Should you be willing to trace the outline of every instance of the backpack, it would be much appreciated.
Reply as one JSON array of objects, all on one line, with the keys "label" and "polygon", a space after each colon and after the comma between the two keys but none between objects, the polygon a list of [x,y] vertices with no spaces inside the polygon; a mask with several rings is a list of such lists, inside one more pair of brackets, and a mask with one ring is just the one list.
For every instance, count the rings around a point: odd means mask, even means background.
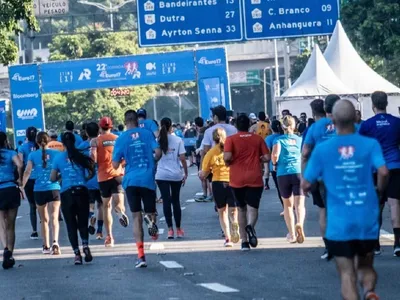
[{"label": "backpack", "polygon": [[255,133],[260,136],[264,139],[270,134],[270,130],[269,125],[267,122],[263,122],[261,121],[257,123],[257,125]]}]

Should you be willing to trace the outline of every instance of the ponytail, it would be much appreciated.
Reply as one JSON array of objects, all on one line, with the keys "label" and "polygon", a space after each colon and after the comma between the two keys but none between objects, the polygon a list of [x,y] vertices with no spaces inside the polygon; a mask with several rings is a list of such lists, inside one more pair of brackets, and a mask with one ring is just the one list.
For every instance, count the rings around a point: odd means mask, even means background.
[{"label": "ponytail", "polygon": [[213,139],[215,142],[215,143],[219,145],[221,152],[225,151],[224,150],[224,146],[226,139],[226,133],[224,129],[222,128],[218,128],[214,130],[213,135]]},{"label": "ponytail", "polygon": [[76,164],[84,169],[88,170],[89,175],[87,179],[92,179],[95,174],[95,164],[93,160],[88,156],[84,155],[82,151],[77,149],[75,146],[75,137],[73,133],[69,132],[65,132],[62,136],[62,142],[64,145],[66,149],[68,157],[72,165]]},{"label": "ponytail", "polygon": [[9,149],[9,145],[6,133],[1,131],[0,132],[0,164],[4,164],[5,162],[5,157],[1,154],[1,150],[5,149]]},{"label": "ponytail", "polygon": [[159,136],[159,140],[160,148],[164,154],[167,154],[168,150],[168,134],[171,128],[172,124],[172,123],[171,119],[167,118],[163,118],[161,121],[161,128]]},{"label": "ponytail", "polygon": [[36,138],[36,142],[39,146],[42,151],[42,167],[45,168],[47,167],[46,154],[46,149],[45,149],[50,140],[49,135],[45,132],[41,132],[37,134]]},{"label": "ponytail", "polygon": [[37,138],[38,131],[37,130],[35,127],[28,127],[26,131],[26,137],[28,141],[34,143],[35,147],[35,150],[38,150],[40,148],[40,144],[38,143],[36,138]]}]

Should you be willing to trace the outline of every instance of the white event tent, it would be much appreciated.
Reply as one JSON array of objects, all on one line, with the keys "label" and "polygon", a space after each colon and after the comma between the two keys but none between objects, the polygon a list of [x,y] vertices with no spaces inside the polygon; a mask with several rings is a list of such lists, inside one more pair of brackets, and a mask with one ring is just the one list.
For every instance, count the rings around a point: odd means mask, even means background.
[{"label": "white event tent", "polygon": [[395,115],[399,115],[400,99],[400,89],[386,80],[370,68],[362,59],[352,45],[339,20],[323,57],[317,45],[315,48],[303,72],[296,82],[280,97],[276,99],[278,103],[279,111],[283,109],[289,109],[293,114],[298,115],[303,111],[311,116],[311,111],[309,104],[314,98],[322,98],[331,93],[337,94],[352,100],[361,111],[364,119],[373,115],[371,105],[370,94],[377,90],[384,91],[390,95],[388,111]]}]

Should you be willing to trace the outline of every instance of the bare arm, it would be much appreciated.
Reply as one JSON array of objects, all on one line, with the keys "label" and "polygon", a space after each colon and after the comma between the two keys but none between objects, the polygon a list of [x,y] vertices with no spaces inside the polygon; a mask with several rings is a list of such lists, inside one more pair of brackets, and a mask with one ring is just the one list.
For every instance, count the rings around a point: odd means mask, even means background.
[{"label": "bare arm", "polygon": [[232,160],[232,152],[224,152],[224,160],[226,165],[229,166],[231,164]]},{"label": "bare arm", "polygon": [[95,163],[97,163],[97,139],[95,138],[96,139],[92,139],[90,143],[90,156]]},{"label": "bare arm", "polygon": [[23,153],[18,153],[19,160],[20,159],[23,163]]},{"label": "bare arm", "polygon": [[281,146],[279,142],[273,146],[271,159],[274,166],[275,165],[276,165],[279,159],[279,158],[281,151]]},{"label": "bare arm", "polygon": [[389,172],[386,166],[384,165],[377,170],[377,187],[379,194],[382,194],[386,189],[388,182]]},{"label": "bare arm", "polygon": [[302,174],[304,174],[306,166],[308,161],[311,156],[312,150],[313,149],[310,145],[304,144],[303,147],[301,161],[301,168]]},{"label": "bare arm", "polygon": [[153,151],[155,152],[154,157],[155,161],[159,161],[160,160],[162,156],[162,152],[160,148],[158,148]]},{"label": "bare arm", "polygon": [[31,161],[27,161],[29,162],[27,163],[23,176],[22,185],[24,188],[26,184],[29,179],[30,176],[33,168],[33,166]]},{"label": "bare arm", "polygon": [[301,188],[303,191],[305,196],[308,197],[309,192],[311,191],[312,184],[306,180],[302,177],[301,182]]},{"label": "bare arm", "polygon": [[57,170],[54,170],[54,168],[51,172],[50,177],[50,181],[54,182],[58,181],[59,178]]},{"label": "bare arm", "polygon": [[181,154],[179,157],[182,164],[184,171],[184,175],[185,173],[184,177],[183,182],[185,182],[188,176],[188,169],[187,165],[186,156],[185,154]]},{"label": "bare arm", "polygon": [[16,156],[13,156],[12,160],[17,169],[19,178],[18,179],[18,183],[21,187],[22,186],[23,176],[23,164],[21,160],[19,155],[14,155]]}]

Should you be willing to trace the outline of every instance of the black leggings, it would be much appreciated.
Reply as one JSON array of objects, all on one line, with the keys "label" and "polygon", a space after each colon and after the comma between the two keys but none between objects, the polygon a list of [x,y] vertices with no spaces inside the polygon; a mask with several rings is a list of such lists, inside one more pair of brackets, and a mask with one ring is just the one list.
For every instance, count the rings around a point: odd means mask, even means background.
[{"label": "black leggings", "polygon": [[26,184],[24,189],[26,196],[27,196],[30,207],[30,219],[31,225],[33,232],[37,232],[37,211],[36,204],[34,198],[34,188],[35,180],[33,179],[29,179]]},{"label": "black leggings", "polygon": [[61,194],[61,206],[68,232],[69,239],[72,247],[75,253],[79,251],[78,232],[79,231],[83,246],[89,245],[88,244],[89,235],[88,230],[89,208],[89,193],[86,187],[77,186],[79,187],[72,187],[66,191]]},{"label": "black leggings", "polygon": [[275,171],[271,171],[271,174],[273,178],[273,180],[277,189],[279,199],[282,205],[282,207],[284,207],[283,202],[280,191],[277,178],[277,172]]},{"label": "black leggings", "polygon": [[171,206],[173,206],[173,210],[176,228],[181,228],[181,218],[182,212],[181,214],[180,197],[180,192],[182,181],[171,181],[157,180],[157,183],[160,190],[163,201],[163,209],[166,222],[169,228],[173,226],[172,221],[172,211]]}]

